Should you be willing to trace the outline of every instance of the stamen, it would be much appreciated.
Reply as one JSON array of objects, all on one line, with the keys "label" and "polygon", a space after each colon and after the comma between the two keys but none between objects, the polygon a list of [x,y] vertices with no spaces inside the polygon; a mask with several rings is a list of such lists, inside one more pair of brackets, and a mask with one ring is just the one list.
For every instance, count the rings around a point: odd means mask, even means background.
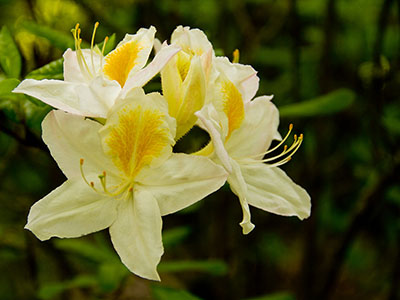
[{"label": "stamen", "polygon": [[89,183],[84,174],[83,169],[84,160],[82,157],[80,160],[80,169],[81,175],[85,183],[90,187],[96,192],[99,193],[97,189],[95,188],[94,184],[95,183],[91,181],[90,183]]},{"label": "stamen", "polygon": [[81,71],[86,78],[90,80],[93,76],[87,64],[82,52],[81,46],[82,40],[80,37],[81,30],[79,27],[79,23],[77,23],[75,27],[72,31],[75,42],[75,47],[78,64],[79,66]]},{"label": "stamen", "polygon": [[299,137],[295,134],[293,138],[294,139],[292,144],[288,149],[288,145],[284,145],[283,151],[279,154],[272,157],[261,159],[256,158],[269,153],[270,153],[278,148],[282,145],[282,143],[286,141],[291,132],[293,128],[293,124],[290,124],[288,133],[282,141],[276,146],[272,149],[266,152],[251,156],[240,159],[235,159],[239,162],[248,165],[261,163],[267,163],[275,161],[285,156],[286,157],[274,163],[267,165],[273,167],[279,166],[284,164],[291,160],[292,157],[297,151],[300,147],[304,138],[302,133]]},{"label": "stamen", "polygon": [[[262,156],[264,156],[276,150],[286,141],[290,134],[293,128],[293,124],[290,124],[289,126],[289,130],[286,135],[280,142],[279,144],[278,144],[273,148],[265,152],[264,152],[247,157],[248,158],[256,158]],[[294,141],[296,141],[297,137],[297,135],[294,135]],[[284,149],[284,153],[287,147],[285,144]]]},{"label": "stamen", "polygon": [[282,141],[277,145],[273,148],[265,152],[265,154],[271,153],[272,152],[279,148],[287,139],[289,136],[293,128],[293,124],[292,123],[289,125],[289,129],[286,135]]},{"label": "stamen", "polygon": [[232,63],[239,63],[240,53],[238,49],[235,49],[233,53],[233,58]]},{"label": "stamen", "polygon": [[112,191],[108,190],[106,186],[106,171],[103,171],[102,175],[97,175],[103,188],[103,191],[99,191],[95,186],[94,182],[92,181],[89,182],[86,177],[83,170],[84,159],[82,157],[80,160],[80,169],[81,175],[85,183],[97,193],[103,196],[106,196],[115,197],[123,193],[121,197],[117,198],[118,200],[121,199],[125,199],[128,193],[134,192],[133,191],[132,182],[128,181],[122,182],[120,185],[113,187]]},{"label": "stamen", "polygon": [[93,53],[94,49],[94,44],[95,36],[97,29],[99,25],[99,22],[96,22],[94,26],[94,28],[91,41],[91,62],[94,75],[96,73],[94,65]]},{"label": "stamen", "polygon": [[280,154],[274,157],[269,158],[260,160],[263,162],[268,162],[273,161],[289,153],[290,153],[289,157],[291,157],[299,148],[303,140],[303,136],[302,133],[298,139],[296,135],[295,140],[289,149],[286,148],[288,147],[284,147],[284,151]]},{"label": "stamen", "polygon": [[104,40],[103,45],[101,52],[100,70],[104,69],[103,68],[103,63],[104,55],[106,44],[108,41],[109,37],[107,35]]}]

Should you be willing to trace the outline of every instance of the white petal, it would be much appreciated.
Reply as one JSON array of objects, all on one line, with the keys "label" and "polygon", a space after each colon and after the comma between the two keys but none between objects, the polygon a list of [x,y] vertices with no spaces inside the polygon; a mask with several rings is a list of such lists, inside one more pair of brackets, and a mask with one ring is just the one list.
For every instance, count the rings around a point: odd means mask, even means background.
[{"label": "white petal", "polygon": [[180,51],[180,47],[174,45],[170,45],[162,48],[156,55],[150,64],[141,70],[131,76],[126,82],[123,89],[123,95],[125,95],[132,89],[138,87],[142,87],[158,73],[170,60],[176,53]]},{"label": "white petal", "polygon": [[[54,107],[74,114],[91,117],[106,117],[110,104],[102,102],[106,99],[113,101],[119,92],[120,91],[105,85],[106,86],[101,85],[96,81],[94,81],[89,85],[85,83],[79,83],[56,80],[43,80],[39,81],[31,79],[25,79],[13,92],[26,94],[36,98]],[[102,95],[100,99],[99,95]]]},{"label": "white petal", "polygon": [[311,208],[310,196],[308,194],[303,188],[296,184],[288,177],[284,171],[276,167],[270,167],[267,165],[261,163],[250,166],[241,166],[243,176],[247,184],[247,192],[249,204],[264,210],[270,212],[280,215],[289,216],[296,216],[302,219],[309,217]]},{"label": "white petal", "polygon": [[83,158],[84,162],[83,168],[86,174],[101,174],[105,169],[110,177],[117,172],[114,166],[110,160],[103,152],[98,131],[102,126],[97,122],[78,116],[59,111],[51,111],[45,118],[42,123],[42,136],[44,141],[48,146],[52,155],[57,162],[60,168],[68,178],[78,178],[82,179],[80,169],[80,159]]},{"label": "white petal", "polygon": [[201,55],[208,52],[212,49],[212,45],[207,38],[203,31],[196,28],[195,29],[191,29],[187,27],[178,26],[174,31],[171,36],[171,44],[176,44],[180,46],[184,51],[189,52],[193,52],[198,55]]},{"label": "white petal", "polygon": [[130,271],[144,278],[160,281],[156,268],[160,260],[163,253],[162,237],[161,233],[162,225],[162,221],[157,202],[151,194],[145,191],[134,191],[134,199],[123,199],[118,210],[118,216],[115,222],[110,226],[110,233],[112,242],[123,263],[127,266]]},{"label": "white petal", "polygon": [[138,58],[135,60],[135,64],[133,68],[132,68],[130,72],[129,77],[144,67],[153,48],[154,38],[156,31],[155,27],[151,26],[149,29],[143,28],[139,29],[136,34],[132,35],[130,34],[126,34],[123,40],[117,46],[115,50],[126,43],[133,41],[137,42],[140,46],[140,50],[138,54]]},{"label": "white petal", "polygon": [[[76,82],[81,83],[90,81],[87,77],[83,72],[87,73],[87,70],[82,70],[79,65],[76,53],[77,52],[70,49],[67,49],[63,55],[64,61],[63,65],[64,73],[64,81]],[[91,77],[95,77],[100,72],[101,60],[103,59],[102,55],[96,52],[89,49],[82,49],[81,52],[90,71],[92,75]],[[93,59],[93,66],[92,63],[92,57]]]},{"label": "white petal", "polygon": [[177,121],[177,128],[176,141],[184,135],[193,127],[197,120],[197,117],[193,114],[202,108],[205,102],[206,88],[204,73],[202,67],[201,62],[199,57],[194,56],[191,61],[189,70],[187,75],[183,83],[182,88],[183,93],[182,97],[182,101],[179,107],[178,113],[175,117]]},{"label": "white petal", "polygon": [[[273,139],[276,138],[277,130],[279,123],[279,113],[274,104],[270,101],[270,97],[264,96],[255,99],[245,105],[245,118],[240,127],[232,132],[230,138],[226,141],[225,146],[229,154],[233,157],[240,158],[252,156],[265,152],[269,147]],[[263,157],[262,153],[259,157]]]},{"label": "white petal", "polygon": [[146,190],[152,193],[157,200],[162,215],[173,213],[191,205],[217,190],[226,182],[227,174],[223,168],[213,163],[212,161],[205,157],[183,154],[173,154],[165,163],[158,168],[143,170],[137,179]]},{"label": "white petal", "polygon": [[239,90],[242,95],[243,99],[245,103],[250,101],[255,95],[258,89],[259,85],[259,79],[255,70],[249,65],[245,65],[237,63],[232,63],[225,57],[218,57],[214,59],[217,70],[225,75]]},{"label": "white petal", "polygon": [[107,228],[113,223],[117,215],[117,200],[107,197],[102,196],[95,192],[82,180],[68,180],[63,184],[45,197],[37,202],[31,207],[28,218],[28,222],[25,227],[34,233],[42,241],[54,237],[68,238],[81,236]]},{"label": "white petal", "polygon": [[212,115],[216,113],[211,104],[205,106],[202,110],[195,113],[198,118],[198,122],[200,126],[208,132],[211,138],[217,157],[228,172],[232,172],[232,168],[230,162],[230,158],[226,149],[224,145],[224,138],[221,136],[224,136],[223,129],[219,125]]},{"label": "white petal", "polygon": [[243,215],[243,219],[241,223],[243,234],[248,234],[254,229],[255,225],[251,223],[250,211],[247,198],[248,194],[247,187],[241,172],[240,167],[237,162],[231,159],[232,171],[228,178],[228,182],[230,185],[232,191],[238,196],[242,209]]}]

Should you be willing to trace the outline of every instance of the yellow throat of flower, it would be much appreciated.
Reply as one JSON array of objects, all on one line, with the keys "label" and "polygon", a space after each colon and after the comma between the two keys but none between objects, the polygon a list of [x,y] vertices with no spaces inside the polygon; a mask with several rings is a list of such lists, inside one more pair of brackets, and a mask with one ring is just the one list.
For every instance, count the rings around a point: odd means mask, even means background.
[{"label": "yellow throat of flower", "polygon": [[141,45],[137,41],[133,40],[122,45],[118,47],[113,51],[108,54],[105,58],[105,64],[103,68],[103,73],[107,76],[112,80],[116,80],[122,88],[124,86],[130,72],[136,64],[139,54],[142,49]]},{"label": "yellow throat of flower", "polygon": [[244,105],[242,97],[240,93],[234,84],[231,81],[227,80],[221,83],[221,91],[223,110],[226,115],[228,119],[228,132],[226,138],[227,141],[234,130],[240,127],[244,119]]},{"label": "yellow throat of flower", "polygon": [[110,156],[114,164],[120,172],[118,180],[119,184],[109,187],[107,185],[107,174],[105,170],[98,176],[101,186],[100,190],[93,181],[89,181],[86,177],[83,169],[84,159],[80,159],[80,168],[82,177],[86,184],[99,194],[113,197],[120,196],[120,199],[125,199],[133,190],[136,183],[135,179],[140,171],[147,166],[151,165],[154,160],[161,158],[170,153],[173,140],[171,133],[166,123],[165,114],[157,109],[145,108],[138,104],[136,107],[126,107],[119,111],[115,119],[111,121],[111,125],[106,123],[105,127],[108,127],[103,141],[106,149],[106,154]]},{"label": "yellow throat of flower", "polygon": [[108,153],[113,159],[114,164],[128,177],[133,179],[143,167],[149,165],[154,158],[158,157],[161,153],[170,143],[168,130],[164,126],[164,114],[155,110],[143,109],[140,105],[133,109],[124,109],[118,113],[119,117],[118,123],[111,129],[109,135],[105,141],[109,149]]}]

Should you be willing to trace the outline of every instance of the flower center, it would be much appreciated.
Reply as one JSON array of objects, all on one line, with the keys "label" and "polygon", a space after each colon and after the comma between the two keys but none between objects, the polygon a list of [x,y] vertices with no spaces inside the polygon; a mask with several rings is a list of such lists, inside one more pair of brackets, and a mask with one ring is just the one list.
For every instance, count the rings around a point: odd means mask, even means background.
[{"label": "flower center", "polygon": [[111,80],[115,80],[123,87],[128,77],[130,72],[134,67],[139,56],[139,53],[142,48],[139,42],[135,41],[130,41],[118,47],[113,51],[108,54],[105,58],[105,64],[103,70],[104,74],[108,76]]},{"label": "flower center", "polygon": [[161,152],[170,144],[169,133],[164,124],[164,119],[165,115],[161,112],[156,110],[145,109],[140,105],[133,109],[126,108],[118,113],[118,123],[112,127],[105,141],[109,149],[107,154],[111,156],[115,165],[128,177],[133,179],[143,167],[149,165],[156,157],[160,156]]}]

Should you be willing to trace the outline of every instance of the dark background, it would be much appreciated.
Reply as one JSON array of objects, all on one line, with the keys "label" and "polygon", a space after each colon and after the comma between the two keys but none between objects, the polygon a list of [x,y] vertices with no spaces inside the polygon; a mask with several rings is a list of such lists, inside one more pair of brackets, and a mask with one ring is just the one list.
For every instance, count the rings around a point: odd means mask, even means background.
[{"label": "dark background", "polygon": [[[400,104],[399,100],[400,0],[230,0],[98,1],[0,0],[0,11],[0,69],[0,299],[244,299],[251,300],[336,299],[400,299],[400,176],[399,168]],[[217,54],[231,57],[236,48],[240,49],[240,62],[255,67],[261,80],[258,95],[275,94],[274,102],[281,111],[280,133],[285,134],[290,123],[294,123],[294,131],[305,135],[304,144],[284,170],[312,196],[312,216],[305,220],[277,216],[252,208],[252,218],[257,228],[247,236],[243,236],[239,224],[242,215],[239,203],[227,186],[187,210],[164,218],[164,237],[165,253],[159,266],[162,283],[155,283],[141,279],[127,271],[112,248],[106,231],[78,239],[39,241],[29,232],[23,229],[30,206],[65,180],[40,138],[40,122],[50,109],[37,100],[9,93],[25,77],[62,79],[62,52],[74,45],[70,29],[80,22],[83,40],[90,41],[93,24],[100,21],[96,42],[115,33],[115,41],[121,40],[125,33],[134,33],[141,27],[156,26],[159,40],[167,40],[178,24],[201,28],[213,44]],[[199,139],[204,143],[206,136],[197,129],[180,141],[177,150],[194,151]],[[146,88],[150,90],[161,90],[158,78]],[[53,60],[57,61],[33,73]]]}]

